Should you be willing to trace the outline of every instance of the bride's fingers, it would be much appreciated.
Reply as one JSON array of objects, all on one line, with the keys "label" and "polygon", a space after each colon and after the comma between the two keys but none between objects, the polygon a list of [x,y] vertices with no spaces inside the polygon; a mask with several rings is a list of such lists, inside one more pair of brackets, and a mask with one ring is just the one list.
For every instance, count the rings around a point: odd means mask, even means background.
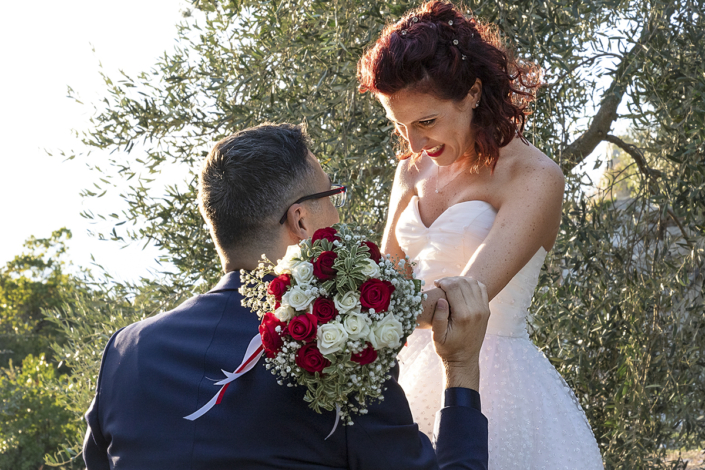
[{"label": "bride's fingers", "polygon": [[443,298],[440,298],[436,303],[432,321],[433,341],[437,344],[443,345],[447,337],[448,324],[449,318],[449,306],[447,301]]},{"label": "bride's fingers", "polygon": [[417,319],[418,328],[426,329],[431,328],[437,301],[445,298],[445,294],[443,290],[438,288],[434,288],[423,292],[428,297],[422,302],[423,310]]}]

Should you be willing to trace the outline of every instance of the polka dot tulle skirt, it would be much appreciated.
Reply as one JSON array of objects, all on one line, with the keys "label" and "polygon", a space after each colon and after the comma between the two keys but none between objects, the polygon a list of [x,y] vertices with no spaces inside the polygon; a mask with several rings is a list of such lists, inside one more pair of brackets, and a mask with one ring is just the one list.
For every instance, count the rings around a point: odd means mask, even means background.
[{"label": "polka dot tulle skirt", "polygon": [[[483,412],[489,421],[489,470],[496,470],[562,470],[595,470],[603,468],[600,453],[593,434],[578,400],[557,371],[528,338],[491,335],[486,335],[481,354],[481,381],[480,392]],[[429,330],[416,331],[400,355],[400,382],[406,393],[415,419],[421,431],[432,437],[436,413],[440,409],[443,386],[443,367],[434,350]]]}]

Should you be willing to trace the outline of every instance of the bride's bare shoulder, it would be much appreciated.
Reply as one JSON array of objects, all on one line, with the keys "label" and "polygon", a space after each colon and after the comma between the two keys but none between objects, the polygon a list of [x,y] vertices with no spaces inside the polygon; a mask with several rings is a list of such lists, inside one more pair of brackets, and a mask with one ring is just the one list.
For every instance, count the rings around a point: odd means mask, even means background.
[{"label": "bride's bare shoulder", "polygon": [[395,178],[395,185],[405,192],[410,192],[415,193],[416,186],[422,178],[424,173],[424,168],[427,163],[423,158],[414,161],[411,157],[398,162]]},{"label": "bride's bare shoulder", "polygon": [[497,162],[495,173],[502,182],[502,186],[508,189],[507,194],[517,194],[516,188],[525,188],[531,191],[540,191],[544,193],[553,194],[562,199],[565,183],[564,175],[558,164],[530,143],[526,143],[516,137],[510,144],[500,150],[500,157]]}]

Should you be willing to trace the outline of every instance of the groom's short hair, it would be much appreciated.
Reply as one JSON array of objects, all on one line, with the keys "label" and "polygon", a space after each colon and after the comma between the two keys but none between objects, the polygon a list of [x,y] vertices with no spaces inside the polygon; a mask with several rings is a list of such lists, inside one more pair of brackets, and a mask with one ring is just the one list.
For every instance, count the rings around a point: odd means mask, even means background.
[{"label": "groom's short hair", "polygon": [[198,199],[200,212],[209,226],[216,243],[221,249],[228,250],[238,246],[251,246],[272,233],[291,203],[316,174],[308,158],[310,150],[310,140],[304,127],[299,125],[267,123],[243,130],[221,140],[214,146],[203,163],[199,178]]}]

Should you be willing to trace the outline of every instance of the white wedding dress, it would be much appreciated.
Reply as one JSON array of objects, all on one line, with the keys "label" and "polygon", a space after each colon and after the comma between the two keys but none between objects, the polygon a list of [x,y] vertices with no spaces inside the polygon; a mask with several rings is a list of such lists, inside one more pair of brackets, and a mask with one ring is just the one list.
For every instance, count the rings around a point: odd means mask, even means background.
[{"label": "white wedding dress", "polygon": [[[584,470],[603,469],[600,452],[584,413],[572,391],[546,358],[529,339],[526,326],[526,317],[547,251],[541,247],[529,262],[490,303],[491,314],[480,358],[481,375],[480,388],[483,413],[489,420],[489,470],[577,469]],[[496,215],[494,208],[485,201],[469,201],[450,206],[429,228],[424,225],[419,215],[418,197],[414,196],[399,218],[395,233],[401,248],[417,264],[414,269],[418,278],[425,280],[427,288],[431,288],[435,279],[459,275],[490,230]],[[408,346],[402,349],[399,359],[401,369],[399,381],[406,393],[415,419],[422,431],[431,436],[436,412],[440,409],[443,386],[443,371],[441,362],[434,349],[430,330],[417,330],[408,338]]]}]

